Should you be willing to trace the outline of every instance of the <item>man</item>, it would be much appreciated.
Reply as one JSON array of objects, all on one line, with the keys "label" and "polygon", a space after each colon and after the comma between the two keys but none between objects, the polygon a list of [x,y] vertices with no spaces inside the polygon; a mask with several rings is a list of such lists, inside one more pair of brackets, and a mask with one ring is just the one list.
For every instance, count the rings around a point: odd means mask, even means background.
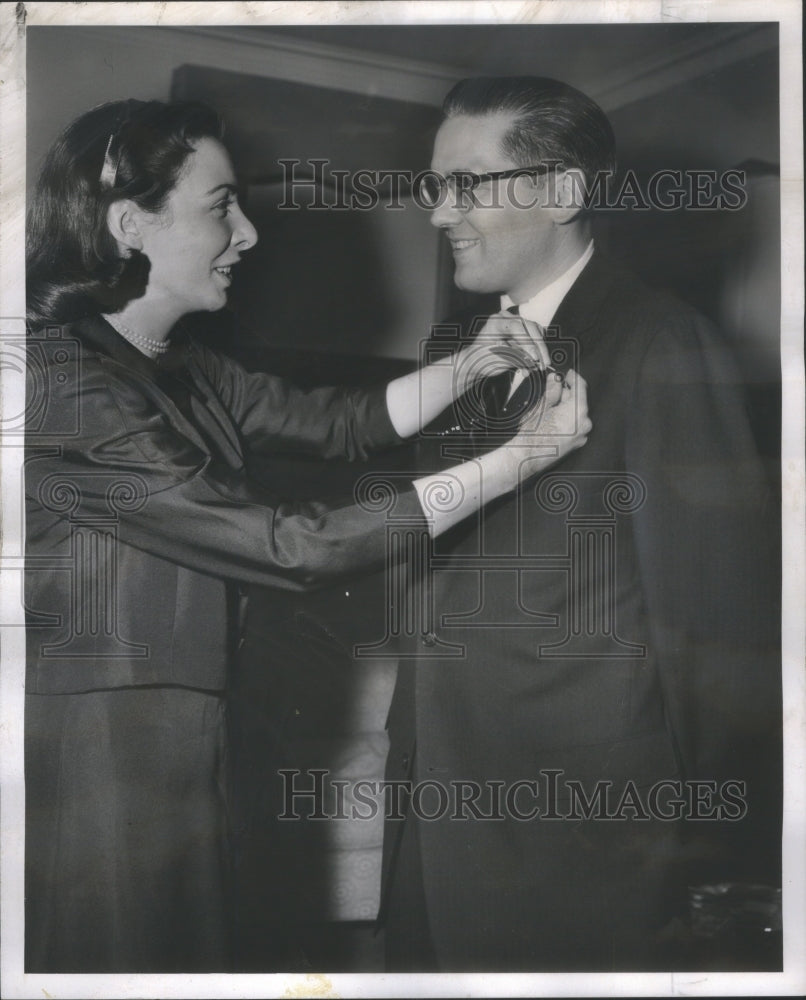
[{"label": "man", "polygon": [[[434,619],[403,654],[390,715],[387,779],[402,782],[405,820],[388,819],[385,842],[383,910],[390,970],[645,970],[709,959],[677,947],[686,937],[686,886],[700,883],[777,881],[777,816],[764,795],[778,783],[779,681],[775,511],[768,498],[729,359],[708,321],[680,301],[650,290],[602,257],[593,243],[585,194],[614,169],[614,136],[605,115],[588,97],[561,83],[538,77],[464,80],[448,94],[432,160],[433,173],[446,179],[434,199],[432,221],[452,243],[456,285],[469,292],[497,293],[490,310],[518,308],[521,318],[540,325],[554,366],[577,369],[587,382],[593,431],[586,446],[516,495],[491,504],[473,524],[453,531],[434,546],[421,593],[433,602]],[[468,452],[468,438],[450,431],[474,422],[456,407],[433,432],[446,460]]]}]

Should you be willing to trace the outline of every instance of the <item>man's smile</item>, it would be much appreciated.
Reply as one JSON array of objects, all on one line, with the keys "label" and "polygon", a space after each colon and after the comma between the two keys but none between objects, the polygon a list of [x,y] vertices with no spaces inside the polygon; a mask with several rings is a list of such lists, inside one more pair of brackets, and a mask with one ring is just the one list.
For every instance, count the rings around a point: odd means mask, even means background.
[{"label": "man's smile", "polygon": [[454,253],[462,251],[479,244],[481,240],[477,239],[451,239],[450,241]]}]

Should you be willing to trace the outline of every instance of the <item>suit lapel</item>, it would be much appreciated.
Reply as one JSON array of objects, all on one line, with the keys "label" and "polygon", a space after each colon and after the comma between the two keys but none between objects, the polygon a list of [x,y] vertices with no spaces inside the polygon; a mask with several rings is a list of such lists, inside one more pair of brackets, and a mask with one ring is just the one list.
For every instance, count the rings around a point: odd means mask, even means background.
[{"label": "suit lapel", "polygon": [[595,252],[593,256],[559,306],[550,326],[559,328],[560,336],[569,334],[581,335],[595,326],[605,301],[611,293],[619,272],[616,267]]}]

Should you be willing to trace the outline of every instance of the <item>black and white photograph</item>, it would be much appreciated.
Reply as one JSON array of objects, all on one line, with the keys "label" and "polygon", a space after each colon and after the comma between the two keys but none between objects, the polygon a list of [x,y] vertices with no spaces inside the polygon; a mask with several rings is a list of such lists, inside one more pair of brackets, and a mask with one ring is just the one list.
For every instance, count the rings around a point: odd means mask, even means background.
[{"label": "black and white photograph", "polygon": [[0,961],[4,997],[532,996],[801,995],[806,988],[804,601],[803,156],[800,5],[795,2],[543,3],[17,3],[2,11],[0,376],[2,819]]}]

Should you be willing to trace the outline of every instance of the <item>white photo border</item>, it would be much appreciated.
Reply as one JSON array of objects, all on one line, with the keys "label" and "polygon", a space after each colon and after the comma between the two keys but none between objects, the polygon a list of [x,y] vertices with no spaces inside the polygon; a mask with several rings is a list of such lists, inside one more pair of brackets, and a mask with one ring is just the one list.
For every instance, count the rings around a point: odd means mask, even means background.
[{"label": "white photo border", "polygon": [[[108,975],[84,976],[23,973],[23,925],[24,787],[22,774],[24,629],[4,626],[1,637],[0,698],[1,837],[0,970],[3,994],[9,997],[190,997],[349,996],[353,997],[538,996],[798,995],[806,992],[806,833],[806,713],[804,706],[804,609],[806,605],[804,514],[803,227],[803,152],[801,4],[796,0],[554,0],[479,2],[360,2],[83,3],[5,4],[0,12],[0,121],[3,151],[0,179],[2,213],[0,311],[1,337],[24,337],[25,75],[25,31],[32,25],[279,25],[296,23],[352,25],[588,23],[778,21],[780,25],[782,306],[781,337],[783,403],[782,460],[783,502],[783,672],[785,719],[784,912],[784,971],[780,973],[727,973],[404,975],[345,974],[185,975]],[[0,622],[19,617],[22,540],[20,490],[22,448],[6,441],[0,453],[3,501]],[[1,369],[2,422],[24,410],[23,374],[12,366]]]}]

